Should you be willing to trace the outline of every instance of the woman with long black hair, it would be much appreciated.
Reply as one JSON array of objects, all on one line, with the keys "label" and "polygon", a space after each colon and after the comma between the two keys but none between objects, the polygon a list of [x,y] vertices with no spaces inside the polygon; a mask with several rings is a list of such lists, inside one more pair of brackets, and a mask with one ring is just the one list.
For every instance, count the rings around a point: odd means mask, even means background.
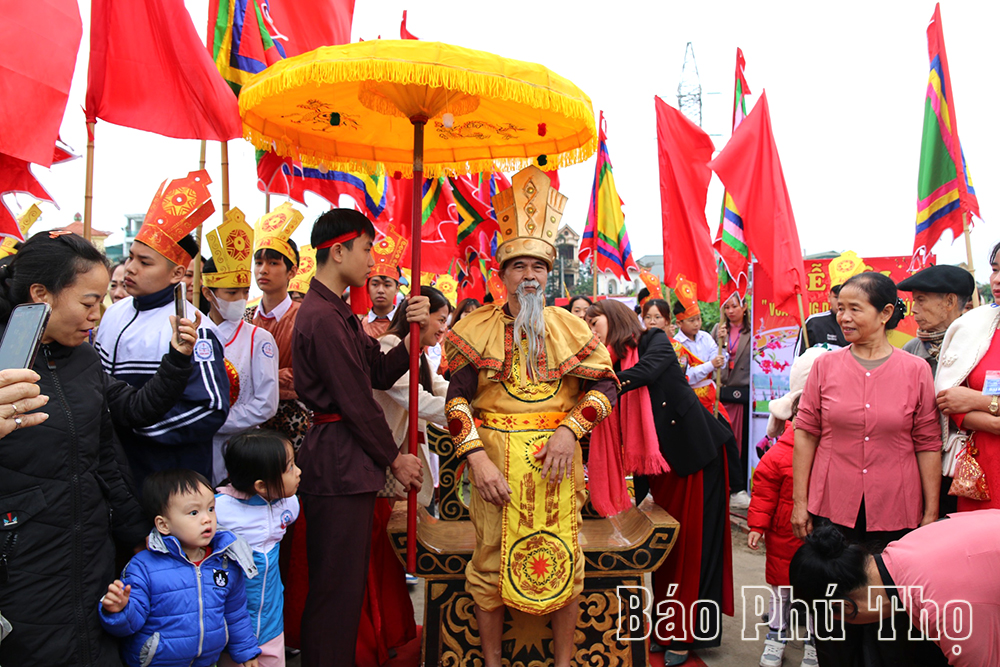
[{"label": "woman with long black hair", "polygon": [[0,608],[14,630],[0,645],[0,665],[121,665],[116,640],[102,631],[98,619],[99,601],[114,576],[115,552],[113,537],[131,548],[140,543],[150,529],[131,488],[131,476],[113,427],[138,428],[158,421],[181,395],[191,371],[190,356],[197,336],[193,323],[182,319],[170,353],[164,356],[159,372],[140,390],[113,379],[102,370],[100,359],[87,340],[96,325],[110,276],[104,254],[75,234],[41,233],[27,240],[9,265],[0,266],[0,321],[5,327],[16,304],[48,303],[51,312],[33,368],[42,394],[48,396],[47,419],[32,428],[14,430],[0,441],[0,514],[6,518],[0,532]]},{"label": "woman with long black hair", "polygon": [[[668,472],[648,478],[655,502],[680,521],[680,534],[666,561],[653,575],[654,605],[668,599],[681,602],[687,613],[706,612],[710,627],[696,636],[709,639],[696,639],[688,626],[688,641],[672,641],[664,657],[665,665],[679,665],[686,661],[691,649],[721,646],[721,618],[718,612],[733,615],[732,548],[729,527],[724,442],[733,438],[732,433],[705,409],[688,383],[665,331],[658,328],[641,329],[634,313],[621,303],[610,299],[597,302],[588,309],[586,318],[595,334],[609,349],[621,386],[618,410],[628,393],[645,388],[648,392],[659,450],[669,467]],[[646,493],[641,482],[636,482],[636,501],[640,502]],[[671,596],[667,591],[676,584],[677,591]],[[625,442],[626,451],[636,443]],[[633,417],[622,414],[630,422]],[[658,644],[659,636],[651,639]],[[651,650],[664,649],[657,645]]]}]

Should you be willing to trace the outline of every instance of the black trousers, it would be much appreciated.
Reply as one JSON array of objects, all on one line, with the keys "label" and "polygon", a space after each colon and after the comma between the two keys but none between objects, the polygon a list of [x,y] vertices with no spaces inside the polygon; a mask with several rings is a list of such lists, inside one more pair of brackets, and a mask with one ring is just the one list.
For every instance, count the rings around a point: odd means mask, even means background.
[{"label": "black trousers", "polygon": [[[826,627],[826,619],[816,619],[816,639],[815,644],[820,667],[892,667],[905,665],[919,667],[935,667],[947,665],[948,661],[935,643],[928,640],[909,640],[911,622],[907,612],[900,612],[893,617],[880,636],[880,624],[853,625],[846,622],[844,639],[833,639],[822,629]],[[834,525],[850,543],[864,544],[872,553],[881,553],[887,544],[904,536],[912,529],[889,531],[869,531],[866,524],[865,503],[863,498],[854,528],[833,523],[828,519],[813,515],[814,528],[826,523]],[[831,620],[830,625],[839,631],[839,623]],[[891,640],[893,630],[896,638]]]},{"label": "black trousers", "polygon": [[306,518],[307,534],[306,538],[309,573],[309,589],[302,621],[302,667],[354,667],[355,651],[368,571],[376,492],[343,496],[301,495]]}]

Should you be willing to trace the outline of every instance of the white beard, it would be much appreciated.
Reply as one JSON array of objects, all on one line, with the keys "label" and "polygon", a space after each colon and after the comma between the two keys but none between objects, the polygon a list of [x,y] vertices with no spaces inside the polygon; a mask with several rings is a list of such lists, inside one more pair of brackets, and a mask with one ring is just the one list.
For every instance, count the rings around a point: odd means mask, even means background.
[{"label": "white beard", "polygon": [[[515,292],[515,297],[519,301],[520,309],[514,321],[514,336],[515,344],[519,344],[523,333],[526,339],[526,358],[521,358],[522,368],[528,369],[521,377],[530,377],[533,381],[537,379],[537,365],[539,352],[543,349],[545,332],[544,318],[545,298],[539,283],[533,280],[528,280],[519,284]],[[532,293],[525,293],[525,287],[535,287],[536,291]]]}]

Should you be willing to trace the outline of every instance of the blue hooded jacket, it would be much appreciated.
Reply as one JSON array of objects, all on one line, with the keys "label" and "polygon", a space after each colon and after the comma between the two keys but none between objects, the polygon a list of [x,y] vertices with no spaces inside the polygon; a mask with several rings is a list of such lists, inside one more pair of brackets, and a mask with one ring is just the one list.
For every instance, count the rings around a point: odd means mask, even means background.
[{"label": "blue hooded jacket", "polygon": [[196,566],[189,561],[175,536],[162,536],[155,528],[150,534],[147,550],[134,556],[123,572],[122,582],[132,586],[128,603],[121,612],[110,614],[101,609],[100,620],[106,631],[123,639],[121,649],[123,661],[131,667],[207,667],[215,664],[224,648],[235,662],[242,663],[259,655],[260,651],[247,611],[244,573],[251,578],[257,575],[251,550],[245,541],[226,529],[220,527],[211,541],[211,554]]}]

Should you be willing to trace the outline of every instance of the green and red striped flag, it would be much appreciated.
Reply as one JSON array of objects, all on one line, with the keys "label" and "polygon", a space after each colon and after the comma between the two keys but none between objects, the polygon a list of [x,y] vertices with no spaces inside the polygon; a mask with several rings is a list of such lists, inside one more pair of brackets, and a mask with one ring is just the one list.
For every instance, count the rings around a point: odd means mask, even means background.
[{"label": "green and red striped flag", "polygon": [[[736,291],[741,298],[745,295],[749,282],[749,263],[750,255],[745,236],[743,220],[730,195],[727,191],[724,195],[720,223],[716,238],[713,244],[720,257],[719,273],[720,295],[720,304],[724,303]],[[735,130],[747,115],[745,97],[751,93],[745,78],[745,61],[741,49],[737,47],[732,130]]]},{"label": "green and red striped flag", "polygon": [[595,270],[610,272],[621,280],[630,280],[629,271],[640,272],[633,258],[625,225],[622,201],[617,192],[608,151],[603,110],[600,115],[599,132],[599,144],[595,177],[589,206],[587,223],[578,253],[578,260],[583,262],[592,257]]},{"label": "green and red striped flag", "polygon": [[956,114],[941,21],[940,8],[938,3],[927,31],[930,68],[925,105],[925,111],[918,178],[918,196],[914,251],[914,258],[927,255],[945,230],[951,229],[955,239],[963,233],[963,217],[972,214],[979,216],[978,202],[966,164],[958,133]]}]

